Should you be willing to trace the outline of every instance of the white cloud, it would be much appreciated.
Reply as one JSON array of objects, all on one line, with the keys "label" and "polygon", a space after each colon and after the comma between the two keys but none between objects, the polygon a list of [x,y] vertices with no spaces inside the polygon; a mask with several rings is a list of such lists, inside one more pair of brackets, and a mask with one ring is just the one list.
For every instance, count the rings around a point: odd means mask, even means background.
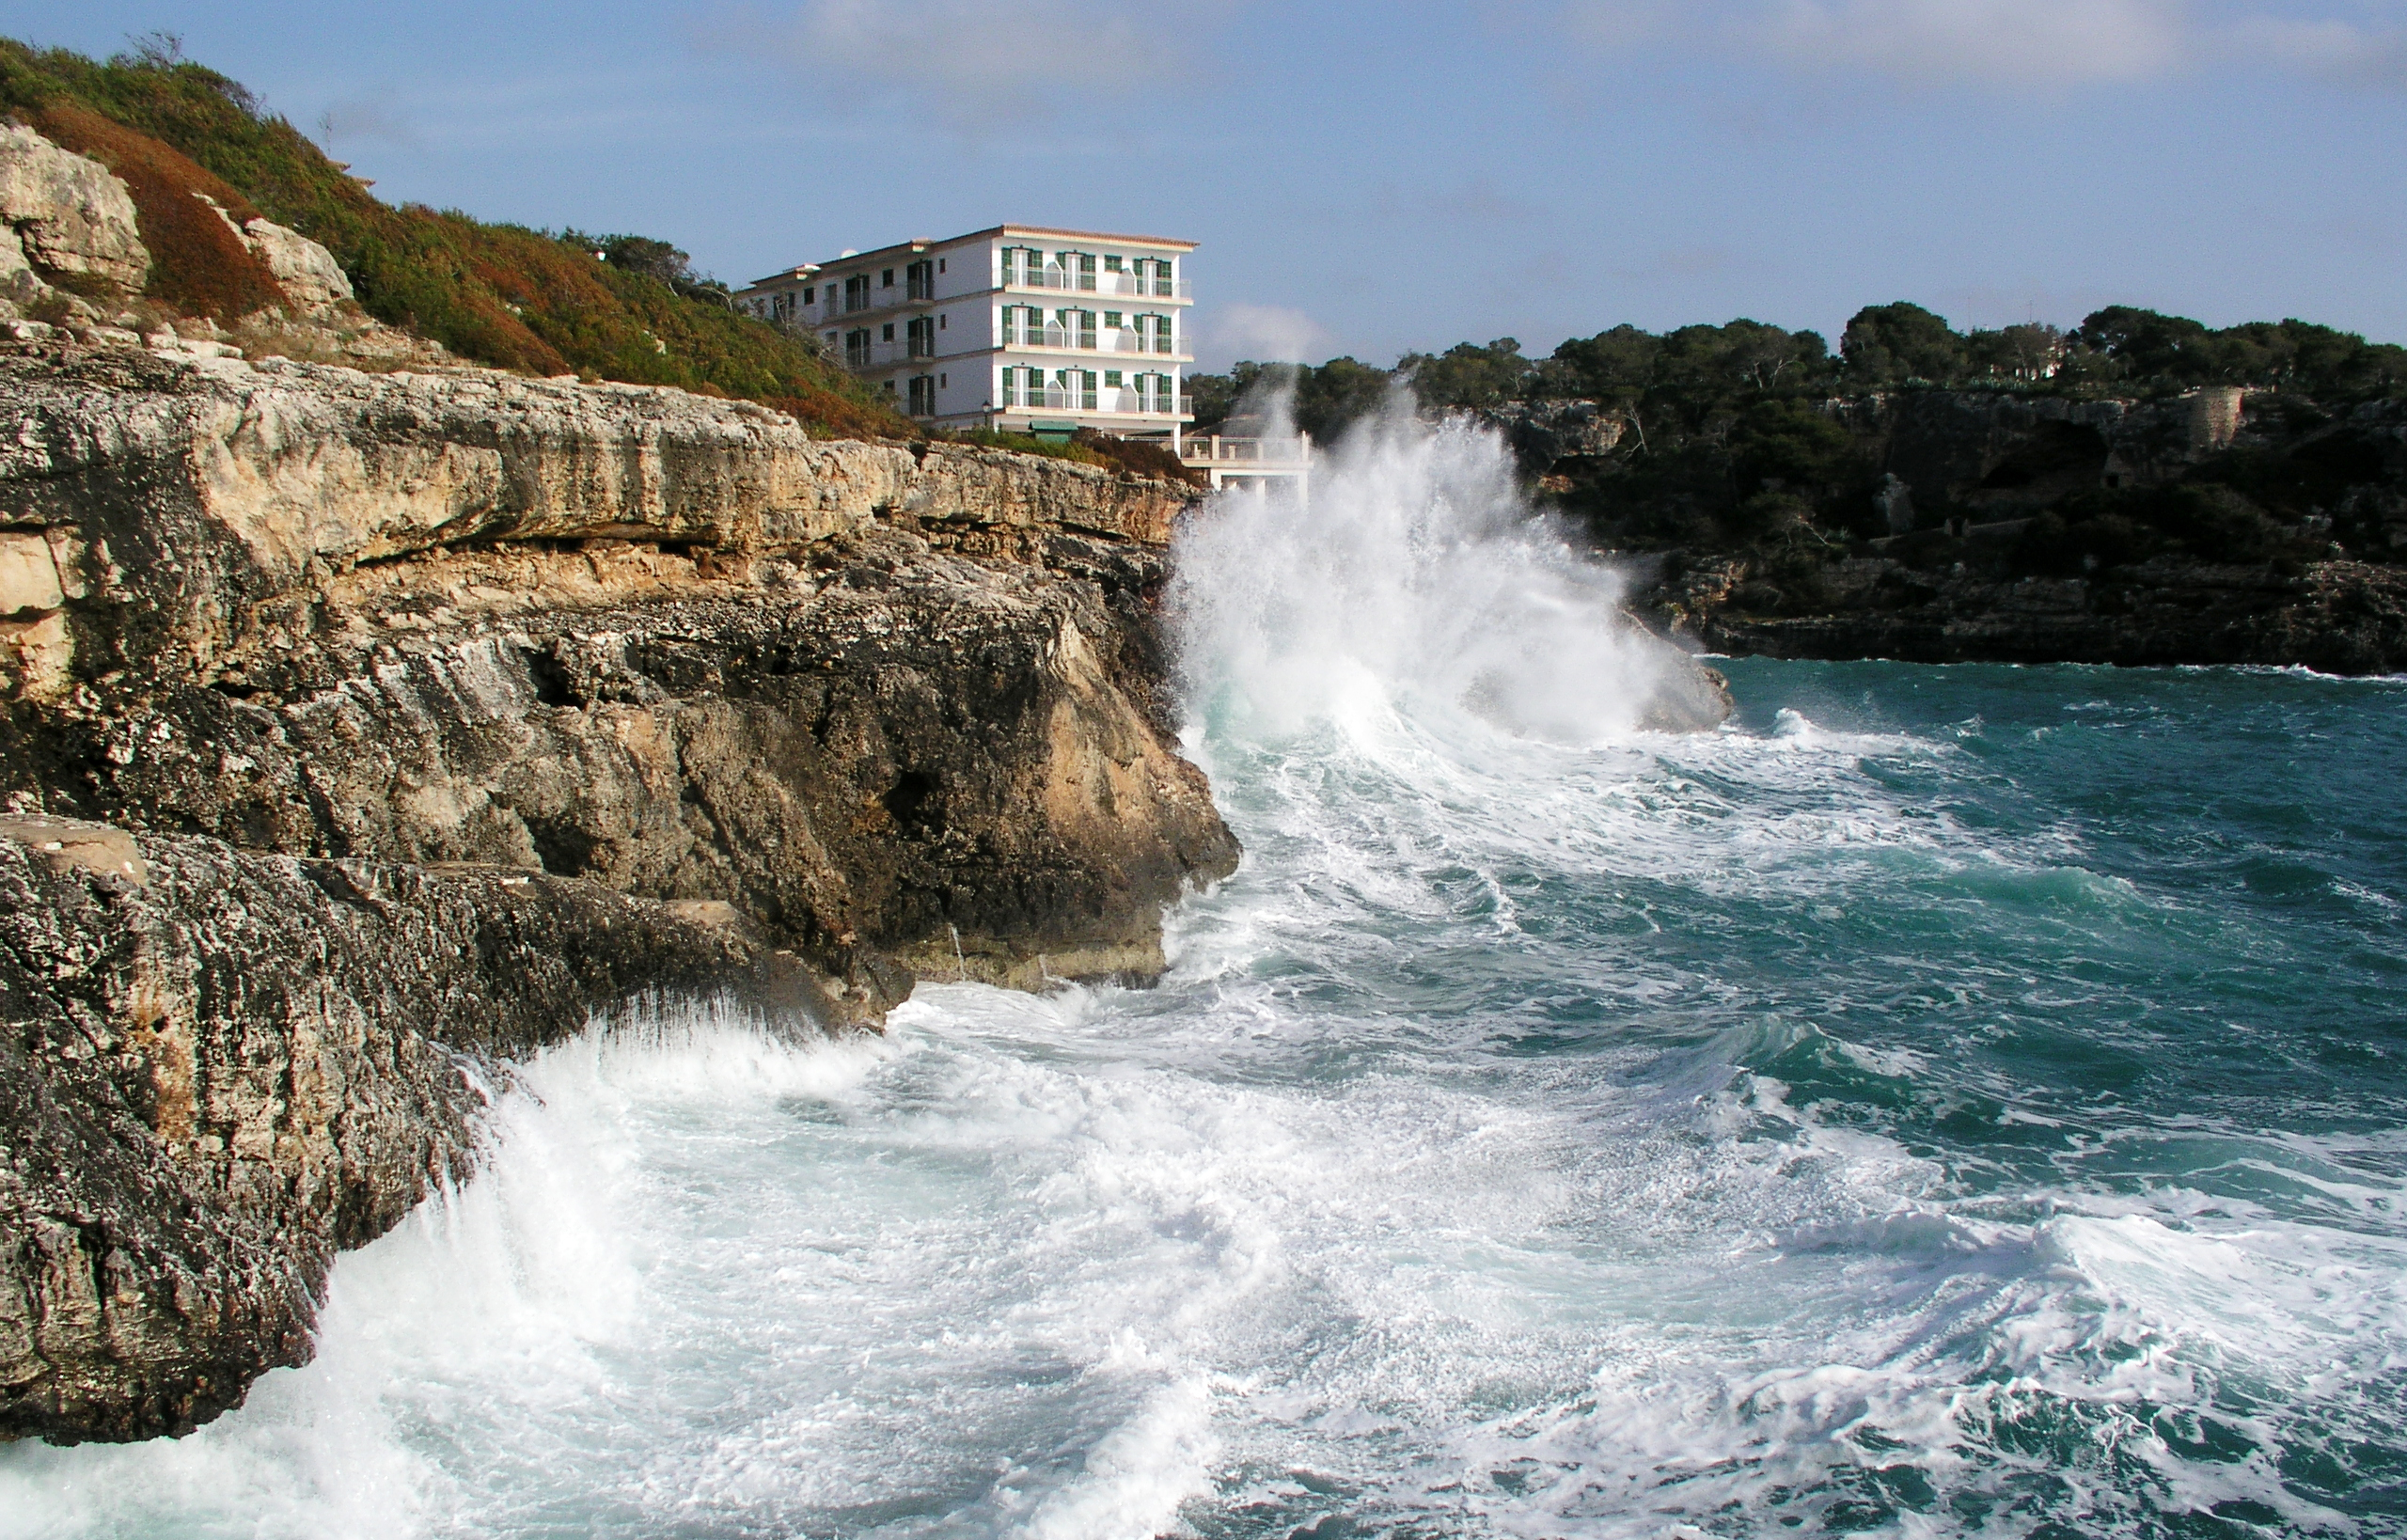
[{"label": "white cloud", "polygon": [[2339,84],[2397,90],[2407,89],[2407,27],[2350,22],[2336,19],[2295,19],[2255,16],[2228,27],[2223,40],[2231,53],[2269,57],[2303,73]]},{"label": "white cloud", "polygon": [[1227,0],[1208,0],[1169,35],[1153,12],[1102,0],[806,0],[790,10],[773,14],[752,9],[728,11],[700,28],[706,47],[779,63],[816,90],[835,95],[892,94],[917,100],[955,125],[1004,130],[1051,118],[1066,91],[1079,99],[1133,99],[1183,84],[1188,71],[1172,39],[1191,41],[1232,7]]},{"label": "white cloud", "polygon": [[1729,55],[1811,73],[1883,76],[1913,86],[1966,83],[1994,86],[2055,86],[2158,79],[2198,68],[2269,68],[2347,85],[2407,88],[2407,27],[2378,19],[2396,0],[2335,0],[2348,14],[2309,14],[2252,0],[1702,0],[1680,6],[1666,0],[1568,0],[1565,16],[1575,33],[1609,50],[1679,49]]},{"label": "white cloud", "polygon": [[1303,311],[1287,307],[1237,303],[1215,306],[1209,317],[1206,351],[1216,358],[1253,360],[1266,362],[1303,362],[1325,354],[1330,334]]},{"label": "white cloud", "polygon": [[1761,52],[1811,68],[1861,69],[1916,83],[1968,79],[2005,84],[2038,84],[2147,78],[2182,64],[2190,43],[2182,24],[2182,7],[2171,0],[1785,0],[1734,24],[1736,36]]}]

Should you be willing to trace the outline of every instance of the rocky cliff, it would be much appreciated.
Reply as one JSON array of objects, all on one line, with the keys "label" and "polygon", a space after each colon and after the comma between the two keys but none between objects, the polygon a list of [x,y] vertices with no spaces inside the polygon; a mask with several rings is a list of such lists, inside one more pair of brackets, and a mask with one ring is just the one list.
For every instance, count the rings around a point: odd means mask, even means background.
[{"label": "rocky cliff", "polygon": [[0,361],[0,1098],[8,1120],[0,1187],[0,1434],[125,1438],[184,1430],[237,1401],[258,1372],[305,1354],[311,1302],[332,1250],[376,1235],[468,1158],[479,1083],[636,993],[732,991],[794,1025],[873,1022],[925,968],[1012,984],[1157,973],[1162,906],[1234,868],[1237,849],[1172,734],[1154,600],[1186,487],[974,448],[817,441],[775,412],[661,389],[533,381],[476,369],[399,374],[48,342]]},{"label": "rocky cliff", "polygon": [[2407,669],[2407,403],[2394,398],[2320,401],[2296,391],[2204,387],[2167,397],[2116,399],[1991,390],[1919,390],[1813,401],[1774,401],[1675,442],[1662,423],[1650,448],[1633,420],[1588,402],[1518,403],[1492,414],[1534,476],[1605,544],[1635,558],[1641,605],[1658,622],[1714,650],[1789,656],[2179,664],[2272,663],[2357,674]]},{"label": "rocky cliff", "polygon": [[953,938],[991,974],[1146,972],[1160,905],[1235,859],[1200,775],[1177,757],[1152,691],[1158,673],[1149,601],[1185,489],[994,450],[814,441],[776,413],[656,389],[529,382],[484,371],[380,375],[277,361],[168,360],[120,351],[0,364],[0,603],[11,707],[0,750],[0,793],[49,811],[212,836],[251,850],[401,861],[484,861],[594,879],[642,897],[728,901],[823,966],[867,1013],[900,998],[890,962]]}]

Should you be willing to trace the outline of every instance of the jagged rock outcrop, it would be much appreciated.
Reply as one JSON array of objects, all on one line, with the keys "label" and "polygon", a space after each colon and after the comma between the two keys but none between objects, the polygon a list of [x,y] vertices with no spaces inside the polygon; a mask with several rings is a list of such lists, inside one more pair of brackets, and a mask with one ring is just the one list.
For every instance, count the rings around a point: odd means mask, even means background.
[{"label": "jagged rock outcrop", "polygon": [[50,294],[54,278],[91,279],[129,294],[142,289],[150,258],[139,238],[134,199],[123,182],[96,161],[62,149],[27,126],[0,122],[0,296],[23,305]]},{"label": "jagged rock outcrop", "polygon": [[290,228],[260,217],[252,217],[239,228],[246,245],[267,268],[290,300],[305,316],[326,319],[355,304],[355,293],[349,277],[327,248]]},{"label": "jagged rock outcrop", "polygon": [[388,1230],[437,1183],[468,1175],[482,1083],[508,1059],[577,1032],[591,1018],[645,991],[725,995],[795,1030],[826,1014],[812,971],[707,906],[648,904],[589,883],[499,869],[456,870],[258,856],[198,838],[127,835],[48,821],[0,820],[0,1437],[125,1439],[184,1432],[234,1405],[266,1368],[306,1361],[316,1298],[332,1254]]},{"label": "jagged rock outcrop", "polygon": [[1475,414],[1476,419],[1500,432],[1526,475],[1545,477],[1565,460],[1608,456],[1620,445],[1629,424],[1626,416],[1592,400],[1507,401]]},{"label": "jagged rock outcrop", "polygon": [[639,990],[736,990],[795,1021],[865,1023],[908,993],[916,966],[1008,983],[1158,972],[1161,909],[1237,858],[1201,774],[1177,755],[1153,601],[1186,487],[967,447],[821,442],[763,408],[646,388],[532,381],[474,369],[411,374],[79,349],[0,360],[0,1434],[126,1438],[183,1430],[236,1403],[258,1372],[304,1355],[312,1299],[331,1250],[372,1237],[468,1157],[478,1079]]}]

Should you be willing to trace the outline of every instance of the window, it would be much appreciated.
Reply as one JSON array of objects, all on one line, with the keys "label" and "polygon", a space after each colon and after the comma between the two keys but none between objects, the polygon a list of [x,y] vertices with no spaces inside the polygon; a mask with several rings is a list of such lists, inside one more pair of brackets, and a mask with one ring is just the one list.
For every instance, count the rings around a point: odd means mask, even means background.
[{"label": "window", "polygon": [[935,338],[936,327],[931,318],[921,317],[911,320],[906,325],[907,355],[916,358],[933,357],[936,352]]},{"label": "window", "polygon": [[1085,253],[1062,253],[1062,266],[1066,274],[1074,263],[1077,275],[1076,285],[1079,291],[1093,291],[1097,289],[1096,256]]},{"label": "window", "polygon": [[1118,329],[1123,328],[1124,321],[1123,313],[1118,311],[1106,311],[1103,315],[1103,323],[1106,328]]},{"label": "window", "polygon": [[936,415],[936,383],[931,377],[920,375],[909,379],[907,388],[907,413],[917,416],[927,416]]},{"label": "window", "polygon": [[871,334],[866,327],[852,329],[843,336],[848,368],[860,369],[868,367],[871,354]]},{"label": "window", "polygon": [[1003,306],[1000,314],[1000,344],[1006,347],[1015,345],[1016,338],[1016,321],[1017,307],[1011,306]]},{"label": "window", "polygon": [[1113,389],[1124,389],[1124,375],[1122,370],[1106,370],[1103,377],[1105,386]]},{"label": "window", "polygon": [[937,378],[939,388],[948,388],[948,379],[946,374],[940,373]]},{"label": "window", "polygon": [[882,328],[881,340],[887,342],[892,342],[895,338],[895,324],[889,322],[883,324]]},{"label": "window", "polygon": [[837,344],[840,338],[839,332],[830,330],[825,333],[824,338],[825,341],[831,346]]},{"label": "window", "polygon": [[884,288],[894,288],[895,270],[890,268],[881,270],[880,285]]},{"label": "window", "polygon": [[936,268],[937,272],[942,275],[946,270],[946,259],[941,258],[937,259]]},{"label": "window", "polygon": [[870,304],[870,285],[866,274],[849,276],[844,281],[844,294],[843,308],[848,313],[868,307]]},{"label": "window", "polygon": [[999,399],[1001,406],[1007,409],[1016,404],[1015,390],[1016,369],[1006,365],[1001,370],[1000,393]]},{"label": "window", "polygon": [[940,313],[936,319],[938,329],[946,329],[948,318],[946,314]]},{"label": "window", "polygon": [[1152,263],[1154,275],[1154,295],[1160,297],[1170,297],[1173,295],[1172,264],[1167,259],[1157,259]]},{"label": "window", "polygon": [[1080,409],[1091,412],[1096,410],[1098,402],[1097,392],[1097,374],[1092,370],[1080,370],[1079,374],[1081,397]]},{"label": "window", "polygon": [[815,287],[806,287],[802,291],[802,304],[806,306],[811,306],[816,304],[816,293]]},{"label": "window", "polygon": [[1095,311],[1082,309],[1072,312],[1077,317],[1078,338],[1077,345],[1083,349],[1093,349],[1098,346]]},{"label": "window", "polygon": [[929,261],[922,259],[909,264],[905,271],[907,298],[911,300],[924,300],[933,298],[934,266]]},{"label": "window", "polygon": [[1104,259],[1104,268],[1106,272],[1114,273],[1120,273],[1124,271],[1125,260],[1123,257],[1118,255],[1107,255]]}]

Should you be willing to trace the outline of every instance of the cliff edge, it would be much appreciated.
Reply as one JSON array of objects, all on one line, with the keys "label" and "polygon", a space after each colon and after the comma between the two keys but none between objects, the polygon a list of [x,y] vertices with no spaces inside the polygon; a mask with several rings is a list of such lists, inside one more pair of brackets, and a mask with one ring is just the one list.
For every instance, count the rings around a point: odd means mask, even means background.
[{"label": "cliff edge", "polygon": [[538,381],[473,369],[409,374],[40,341],[0,360],[0,1009],[7,1156],[0,1172],[0,1434],[70,1439],[181,1433],[238,1402],[258,1373],[305,1357],[313,1301],[334,1250],[371,1239],[470,1160],[480,1088],[525,1054],[643,992],[729,993],[793,1030],[873,1024],[924,968],[1007,984],[1158,973],[1162,907],[1235,868],[1238,849],[1172,736],[1154,603],[1184,486],[962,446],[821,442],[768,409],[650,387]]}]

